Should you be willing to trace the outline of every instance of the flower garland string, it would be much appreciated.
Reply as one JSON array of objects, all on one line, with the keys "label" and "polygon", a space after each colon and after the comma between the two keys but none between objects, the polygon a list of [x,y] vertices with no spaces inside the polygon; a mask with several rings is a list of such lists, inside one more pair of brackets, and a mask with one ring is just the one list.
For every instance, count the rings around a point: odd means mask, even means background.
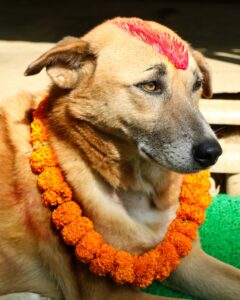
[{"label": "flower garland string", "polygon": [[125,251],[115,249],[114,247],[104,242],[102,235],[94,230],[94,226],[91,220],[82,215],[82,210],[77,202],[73,201],[72,196],[72,190],[64,178],[55,154],[48,142],[48,133],[45,121],[44,108],[48,99],[49,98],[45,97],[33,115],[34,119],[31,125],[31,142],[33,149],[30,160],[31,165],[33,172],[39,174],[37,181],[38,186],[42,194],[42,200],[44,204],[52,210],[52,220],[57,230],[60,230],[62,238],[66,244],[74,247],[76,256],[81,262],[89,264],[91,271],[99,276],[110,276],[117,284],[131,283],[143,288],[151,284],[153,280],[163,281],[178,266],[180,259],[188,254],[192,248],[192,240],[196,239],[198,227],[202,224],[205,218],[205,210],[211,202],[211,197],[209,193],[210,183],[209,179],[210,175],[208,171],[203,171],[197,174],[185,176],[182,185],[179,199],[180,203],[176,218],[173,220],[168,229],[164,240],[153,249],[141,255],[135,254],[131,254]]}]

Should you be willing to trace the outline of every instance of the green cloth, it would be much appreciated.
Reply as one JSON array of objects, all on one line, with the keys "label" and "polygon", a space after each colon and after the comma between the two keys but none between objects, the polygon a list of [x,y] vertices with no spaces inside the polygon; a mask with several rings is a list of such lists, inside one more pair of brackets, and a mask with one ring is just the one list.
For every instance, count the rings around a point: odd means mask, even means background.
[{"label": "green cloth", "polygon": [[[223,194],[221,194],[214,198],[213,201],[207,212],[207,217],[200,229],[200,236],[203,249],[209,254],[222,261],[232,265],[240,269],[240,196],[233,197]],[[169,297],[192,299],[197,299],[192,297],[166,288],[158,282],[155,282],[145,290],[148,293]]]}]

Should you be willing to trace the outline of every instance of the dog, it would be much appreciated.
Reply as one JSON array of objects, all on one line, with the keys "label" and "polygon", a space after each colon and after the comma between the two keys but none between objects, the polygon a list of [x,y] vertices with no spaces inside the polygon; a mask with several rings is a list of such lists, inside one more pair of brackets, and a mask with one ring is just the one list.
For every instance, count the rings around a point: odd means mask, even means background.
[{"label": "dog", "polygon": [[[211,97],[210,73],[204,57],[170,29],[160,24],[135,18],[117,18],[99,25],[81,38],[67,37],[27,67],[25,75],[35,75],[45,68],[52,81],[49,91],[46,122],[49,130],[49,142],[53,147],[66,180],[72,187],[75,201],[80,203],[85,215],[92,220],[97,231],[104,236],[105,241],[117,248],[134,253],[143,253],[154,247],[163,240],[168,226],[175,217],[179,202],[179,196],[183,174],[197,172],[213,165],[221,154],[221,148],[213,132],[199,111],[198,104],[200,96]],[[36,183],[36,175],[32,172],[29,161],[32,149],[29,142],[32,113],[38,106],[42,96],[22,93],[1,103],[1,129],[0,216],[0,294],[34,292],[51,299],[80,300],[122,299],[131,300],[154,300],[167,298],[145,294],[137,288],[126,285],[117,285],[107,278],[101,278],[91,274],[86,266],[76,260],[72,252],[63,242],[51,224],[51,211],[41,203],[41,196]],[[180,264],[162,284],[203,299],[233,300],[240,299],[240,271],[213,258],[204,253],[197,238],[190,254],[181,260]]]}]

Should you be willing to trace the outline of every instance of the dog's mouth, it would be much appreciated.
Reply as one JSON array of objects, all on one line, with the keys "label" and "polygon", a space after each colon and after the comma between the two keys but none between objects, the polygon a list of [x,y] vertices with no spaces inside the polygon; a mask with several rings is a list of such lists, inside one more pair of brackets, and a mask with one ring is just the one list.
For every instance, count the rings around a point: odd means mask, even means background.
[{"label": "dog's mouth", "polygon": [[[173,162],[170,158],[165,155],[164,154],[164,158],[161,159],[153,155],[151,150],[145,145],[140,143],[138,147],[139,152],[141,157],[148,160],[153,162],[164,168],[166,168],[178,173],[184,174],[191,173],[196,173],[202,170],[207,169],[209,168],[207,167],[201,166],[194,161],[193,158],[189,159],[191,161],[188,163],[182,163],[184,162],[179,163]],[[187,160],[188,159],[184,160],[187,161]]]},{"label": "dog's mouth", "polygon": [[148,151],[142,144],[141,146],[140,144],[139,149],[140,156],[149,161],[151,161],[155,163],[164,168],[171,169],[175,169],[173,168],[168,167],[170,166],[166,166],[166,164],[161,163],[161,161],[155,157],[149,152],[151,151]]},{"label": "dog's mouth", "polygon": [[139,148],[140,155],[145,158],[152,160],[158,163],[158,162],[154,157],[154,156],[147,151],[144,147],[140,145]]}]

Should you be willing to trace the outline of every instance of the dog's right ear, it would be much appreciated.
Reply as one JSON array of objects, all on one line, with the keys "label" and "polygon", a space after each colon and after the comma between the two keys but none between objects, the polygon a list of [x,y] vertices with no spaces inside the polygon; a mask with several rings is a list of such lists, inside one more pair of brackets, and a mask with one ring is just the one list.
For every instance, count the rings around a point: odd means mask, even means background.
[{"label": "dog's right ear", "polygon": [[38,74],[45,66],[48,74],[55,84],[61,88],[71,89],[75,87],[78,81],[80,73],[81,68],[86,61],[95,61],[95,55],[91,52],[90,48],[89,43],[78,38],[71,37],[67,37],[62,40],[54,47],[45,53],[36,60],[29,65],[24,74],[26,76]]},{"label": "dog's right ear", "polygon": [[207,65],[206,59],[200,52],[191,48],[190,49],[190,50],[193,56],[196,61],[201,72],[203,76],[203,80],[202,85],[203,89],[202,94],[205,98],[211,98],[212,96],[212,89],[211,76],[208,64]]}]

